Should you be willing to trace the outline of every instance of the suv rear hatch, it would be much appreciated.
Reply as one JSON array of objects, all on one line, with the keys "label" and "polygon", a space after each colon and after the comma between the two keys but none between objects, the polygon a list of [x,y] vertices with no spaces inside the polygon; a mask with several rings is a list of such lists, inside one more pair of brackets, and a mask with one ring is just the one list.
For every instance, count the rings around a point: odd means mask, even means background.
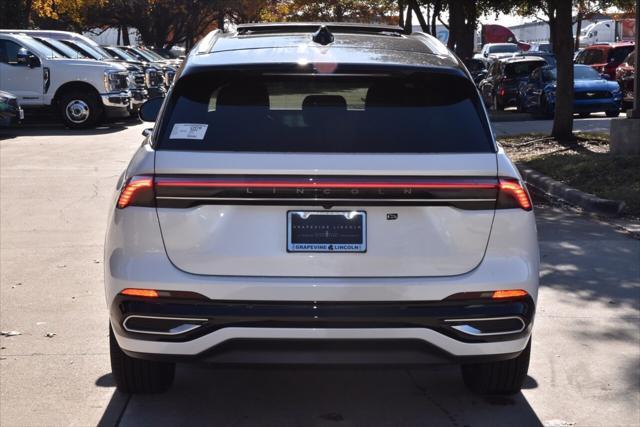
[{"label": "suv rear hatch", "polygon": [[490,234],[498,190],[495,146],[473,84],[462,76],[443,72],[385,72],[309,75],[305,74],[208,71],[181,78],[176,84],[156,137],[155,191],[158,216],[167,255],[176,267],[189,273],[205,275],[317,277],[383,277],[448,276],[466,273],[481,263]]}]

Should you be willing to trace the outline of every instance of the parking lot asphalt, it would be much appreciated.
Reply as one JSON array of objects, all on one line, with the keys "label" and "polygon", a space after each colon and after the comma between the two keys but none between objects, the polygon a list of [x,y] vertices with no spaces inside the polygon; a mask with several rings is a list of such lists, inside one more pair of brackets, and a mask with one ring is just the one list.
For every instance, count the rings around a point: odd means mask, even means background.
[{"label": "parking lot asphalt", "polygon": [[456,367],[440,366],[413,368],[383,367],[244,367],[179,366],[175,385],[166,395],[130,396],[117,393],[110,373],[107,337],[108,320],[102,285],[104,228],[116,180],[142,139],[140,134],[145,125],[134,123],[113,123],[92,131],[71,132],[55,126],[36,126],[0,132],[0,330],[20,332],[20,336],[0,337],[0,426],[172,425],[311,426],[640,426],[640,241],[597,220],[549,208],[537,209],[542,266],[539,305],[534,332],[531,367],[523,392],[513,397],[481,398],[466,391]]}]

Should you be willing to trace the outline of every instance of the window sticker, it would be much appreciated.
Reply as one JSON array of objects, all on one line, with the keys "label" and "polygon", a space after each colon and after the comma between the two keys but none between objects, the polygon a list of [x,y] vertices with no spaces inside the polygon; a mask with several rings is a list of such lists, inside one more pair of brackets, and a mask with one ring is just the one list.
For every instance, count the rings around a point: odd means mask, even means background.
[{"label": "window sticker", "polygon": [[203,140],[208,127],[207,124],[178,123],[177,123],[173,127],[169,139],[182,139],[199,140]]}]

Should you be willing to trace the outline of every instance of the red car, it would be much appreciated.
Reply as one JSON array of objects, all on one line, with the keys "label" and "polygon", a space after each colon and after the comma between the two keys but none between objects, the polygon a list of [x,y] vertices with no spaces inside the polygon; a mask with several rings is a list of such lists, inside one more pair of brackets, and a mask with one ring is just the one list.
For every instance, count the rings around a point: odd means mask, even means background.
[{"label": "red car", "polygon": [[623,103],[628,105],[633,103],[635,66],[637,59],[636,51],[632,51],[626,58],[622,64],[616,69],[616,78],[623,94]]},{"label": "red car", "polygon": [[587,47],[577,55],[574,63],[588,65],[592,67],[601,74],[606,74],[610,80],[616,80],[616,69],[635,48],[635,44],[631,42],[620,42],[616,43],[596,44]]}]

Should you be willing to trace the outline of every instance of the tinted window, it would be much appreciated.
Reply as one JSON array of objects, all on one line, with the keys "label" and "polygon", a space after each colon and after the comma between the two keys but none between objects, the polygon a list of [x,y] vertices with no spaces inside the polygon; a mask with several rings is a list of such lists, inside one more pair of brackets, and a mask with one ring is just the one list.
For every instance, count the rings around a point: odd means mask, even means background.
[{"label": "tinted window", "polygon": [[[253,76],[240,79],[232,74],[208,73],[183,78],[176,84],[163,121],[157,145],[158,149],[177,150],[291,152],[431,153],[454,152],[490,152],[494,150],[473,83],[459,77],[439,74],[415,74],[409,77],[371,76],[315,76],[285,75]],[[207,125],[203,135],[192,134],[193,139],[183,139],[187,124]]]},{"label": "tinted window", "polygon": [[624,60],[634,48],[633,46],[627,46],[623,47],[612,48],[609,52],[609,62],[618,63],[622,63]]},{"label": "tinted window", "polygon": [[507,64],[505,68],[505,76],[509,78],[516,78],[528,76],[533,70],[542,66],[547,65],[545,61],[521,61],[523,62],[518,62]]},{"label": "tinted window", "polygon": [[8,40],[0,40],[0,62],[10,64],[17,64],[17,57],[18,51],[23,47],[16,43]]},{"label": "tinted window", "polygon": [[574,80],[596,80],[601,79],[600,74],[590,67],[586,66],[574,66]]},{"label": "tinted window", "polygon": [[603,52],[599,49],[590,49],[585,51],[586,52],[583,63],[588,65],[595,64],[603,63],[605,62]]}]

